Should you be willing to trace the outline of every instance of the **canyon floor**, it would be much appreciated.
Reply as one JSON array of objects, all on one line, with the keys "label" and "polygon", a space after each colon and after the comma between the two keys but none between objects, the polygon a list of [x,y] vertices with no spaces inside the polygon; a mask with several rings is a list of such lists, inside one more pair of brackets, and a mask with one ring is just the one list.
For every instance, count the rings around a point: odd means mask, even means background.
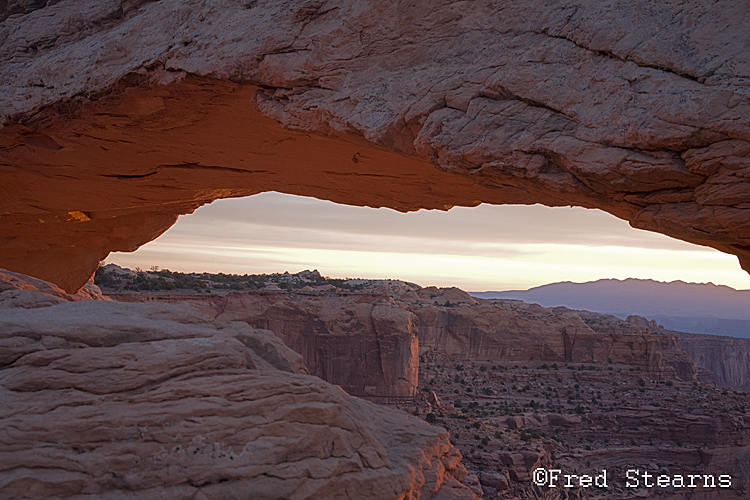
[{"label": "canyon floor", "polygon": [[[547,488],[532,488],[532,475],[535,468],[560,469],[565,474],[598,476],[607,470],[607,488],[579,487],[569,489],[570,498],[743,498],[748,484],[747,470],[750,465],[750,395],[694,381],[664,380],[661,376],[622,365],[519,363],[488,361],[465,361],[434,355],[420,365],[420,386],[424,392],[412,404],[397,405],[449,430],[452,441],[464,455],[464,464],[472,474],[464,481],[489,498],[544,498],[533,492],[543,493]],[[660,475],[683,475],[686,487],[688,474],[731,474],[734,488],[723,490],[698,488],[687,494],[670,479],[669,487],[647,487],[643,473],[652,474],[651,483]]]}]

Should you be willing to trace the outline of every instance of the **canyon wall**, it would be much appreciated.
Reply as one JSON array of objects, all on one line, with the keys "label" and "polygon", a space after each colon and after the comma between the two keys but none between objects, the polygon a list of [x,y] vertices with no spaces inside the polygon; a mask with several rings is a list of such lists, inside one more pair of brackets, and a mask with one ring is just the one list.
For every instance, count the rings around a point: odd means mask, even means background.
[{"label": "canyon wall", "polygon": [[708,372],[706,379],[720,387],[743,391],[750,392],[750,339],[746,339],[718,336],[681,333],[673,333],[677,338],[677,345],[695,359],[697,366]]},{"label": "canyon wall", "polygon": [[[301,358],[267,330],[252,329],[246,323],[217,321],[184,304],[143,303],[133,304],[104,300],[71,300],[43,291],[53,285],[37,286],[38,280],[13,276],[16,287],[0,291],[0,442],[0,498],[152,499],[177,498],[227,499],[242,496],[277,500],[334,498],[383,499],[472,499],[472,492],[458,482],[467,474],[443,427],[429,426],[420,419],[351,397],[339,388],[308,375]],[[36,301],[27,292],[23,306],[17,303],[18,291],[35,291]]]},{"label": "canyon wall", "polygon": [[708,4],[696,0],[656,5],[651,1],[593,3],[586,1],[465,4],[460,2],[385,3],[372,0],[194,1],[66,0],[55,2],[6,2],[0,9],[0,187],[0,266],[53,281],[69,292],[79,289],[110,250],[130,251],[160,235],[178,216],[212,200],[273,190],[357,205],[385,206],[401,210],[512,203],[594,207],[629,221],[631,225],[738,255],[743,266],[750,269],[750,214],[747,177],[750,166],[750,23],[744,4],[723,0]]},{"label": "canyon wall", "polygon": [[457,289],[439,289],[433,287],[419,290],[418,295],[434,302],[412,310],[420,319],[420,353],[432,352],[458,359],[474,360],[535,361],[610,364],[625,365],[648,371],[661,372],[686,380],[693,380],[696,375],[695,362],[679,348],[673,336],[654,332],[647,326],[625,322],[613,316],[573,310],[563,307],[547,308],[518,301],[503,301],[476,299]]},{"label": "canyon wall", "polygon": [[420,349],[424,352],[434,352],[461,359],[491,359],[515,361],[539,360],[543,361],[585,363],[610,363],[637,366],[649,369],[656,369],[662,366],[662,342],[658,336],[645,332],[601,328],[597,332],[584,322],[576,311],[564,308],[547,309],[533,304],[493,301],[475,304],[459,304],[452,306],[427,306],[414,311],[420,319]]},{"label": "canyon wall", "polygon": [[[418,363],[416,348],[417,339],[413,321],[405,311],[396,314],[401,321],[391,322],[393,342],[388,342],[383,335],[383,328],[378,329],[376,318],[392,307],[389,303],[380,304],[384,297],[353,297],[349,300],[309,297],[292,298],[274,294],[261,301],[252,296],[232,294],[217,299],[223,311],[217,317],[244,321],[254,326],[276,329],[284,342],[302,355],[311,373],[340,386],[354,395],[385,396],[413,396],[416,392]],[[398,359],[390,359],[395,347]]]},{"label": "canyon wall", "polygon": [[476,300],[457,288],[423,288],[402,281],[374,282],[363,292],[287,292],[173,293],[167,292],[113,293],[110,297],[126,301],[185,302],[221,321],[242,321],[254,327],[271,329],[290,347],[301,355],[310,372],[358,396],[387,398],[414,396],[417,390],[419,357],[435,354],[459,360],[536,361],[555,363],[588,363],[626,366],[688,380],[695,379],[697,369],[693,360],[677,347],[673,336],[652,333],[648,327],[630,324],[611,316],[575,311],[561,307],[550,309],[517,301]]},{"label": "canyon wall", "polygon": [[[213,297],[194,296],[188,299],[189,303],[222,321],[243,321],[254,327],[272,330],[291,348],[302,355],[305,363],[311,373],[331,383],[339,385],[353,395],[375,397],[407,397],[416,395],[418,379],[418,346],[417,331],[419,323],[417,317],[385,295],[360,294],[328,296],[278,293],[262,294],[232,293]],[[181,297],[154,297],[158,300],[181,302]]]}]

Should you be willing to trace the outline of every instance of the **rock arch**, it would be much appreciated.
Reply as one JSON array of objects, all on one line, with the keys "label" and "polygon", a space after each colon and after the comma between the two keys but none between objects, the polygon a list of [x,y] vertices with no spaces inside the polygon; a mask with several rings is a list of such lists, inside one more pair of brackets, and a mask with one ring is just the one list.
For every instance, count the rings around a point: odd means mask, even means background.
[{"label": "rock arch", "polygon": [[81,286],[108,251],[134,249],[162,233],[181,215],[217,198],[249,195],[270,190],[317,197],[343,203],[409,210],[489,203],[538,203],[599,208],[629,221],[632,225],[737,255],[745,269],[750,269],[750,43],[750,22],[739,4],[723,0],[709,7],[696,0],[673,5],[573,2],[496,5],[492,2],[385,3],[372,1],[163,1],[155,2],[60,2],[23,14],[0,14],[0,108],[5,112],[0,137],[0,266],[56,282],[69,291]]}]

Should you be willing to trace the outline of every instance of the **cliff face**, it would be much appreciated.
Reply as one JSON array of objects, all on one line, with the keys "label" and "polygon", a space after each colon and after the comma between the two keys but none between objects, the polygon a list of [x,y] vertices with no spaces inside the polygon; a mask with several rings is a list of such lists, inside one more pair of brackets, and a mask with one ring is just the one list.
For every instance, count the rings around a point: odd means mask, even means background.
[{"label": "cliff face", "polygon": [[[384,294],[337,295],[333,296],[278,293],[262,294],[230,293],[232,294],[206,296],[154,295],[155,300],[177,303],[185,301],[207,314],[223,321],[242,321],[254,327],[274,331],[290,348],[301,354],[310,373],[341,387],[353,395],[376,397],[409,397],[416,393],[418,377],[418,346],[417,331],[419,323],[418,318]],[[141,294],[117,295],[120,300],[142,300]]]},{"label": "cliff face", "polygon": [[691,356],[699,367],[709,373],[705,375],[707,380],[721,387],[750,392],[750,339],[746,339],[682,333],[675,333],[677,340],[677,345]]},{"label": "cliff face", "polygon": [[[664,371],[684,380],[693,380],[696,375],[696,364],[685,352],[678,348],[676,337],[654,332],[647,326],[625,322],[616,317],[558,307],[547,309],[535,304],[528,304],[518,301],[492,301],[472,298],[465,294],[463,301],[454,298],[450,306],[422,305],[411,310],[420,318],[419,340],[421,353],[435,353],[468,360],[537,361],[612,364],[619,364],[657,372]],[[439,303],[456,294],[454,289],[422,289],[418,295]]]},{"label": "cliff face", "polygon": [[381,397],[402,397],[416,395],[420,356],[439,355],[461,360],[536,361],[625,365],[647,371],[664,372],[665,376],[693,380],[696,373],[695,363],[677,347],[673,336],[652,333],[648,327],[629,324],[614,317],[575,311],[561,307],[552,309],[520,302],[474,299],[459,289],[424,288],[401,282],[376,282],[363,292],[236,292],[216,294],[120,293],[111,295],[119,300],[134,301],[153,300],[176,303],[187,302],[204,313],[223,321],[243,321],[254,327],[272,330],[291,348],[301,354],[310,372],[358,396]]},{"label": "cliff face", "polygon": [[618,331],[614,329],[601,328],[597,332],[586,324],[576,312],[565,308],[546,309],[539,306],[521,303],[490,302],[481,304],[446,307],[429,306],[415,311],[420,320],[420,349],[424,352],[434,352],[462,359],[491,359],[515,361],[537,360],[559,362],[624,364],[658,370],[662,364],[662,343],[660,337],[649,332]]},{"label": "cliff face", "polygon": [[696,0],[656,6],[646,0],[624,3],[560,2],[492,3],[470,6],[454,2],[402,3],[288,0],[284,2],[210,1],[85,1],[6,2],[0,12],[0,106],[4,114],[0,137],[0,185],[5,186],[0,204],[0,265],[54,281],[68,291],[76,291],[111,250],[132,250],[159,235],[180,215],[214,199],[274,190],[349,203],[409,210],[489,203],[543,203],[551,206],[572,204],[605,210],[639,227],[736,254],[748,268],[750,241],[747,174],[750,167],[750,49],[745,5],[725,0],[709,4]]},{"label": "cliff face", "polygon": [[351,397],[338,388],[308,375],[301,358],[270,332],[251,328],[246,323],[217,321],[184,304],[129,304],[111,301],[56,301],[60,295],[43,296],[51,284],[36,289],[34,279],[25,279],[22,290],[38,291],[35,307],[18,306],[12,289],[0,292],[0,372],[2,448],[0,452],[0,498],[191,498],[224,499],[243,494],[265,499],[382,498],[470,499],[474,495],[457,481],[467,475],[443,428],[430,426],[419,419]]}]

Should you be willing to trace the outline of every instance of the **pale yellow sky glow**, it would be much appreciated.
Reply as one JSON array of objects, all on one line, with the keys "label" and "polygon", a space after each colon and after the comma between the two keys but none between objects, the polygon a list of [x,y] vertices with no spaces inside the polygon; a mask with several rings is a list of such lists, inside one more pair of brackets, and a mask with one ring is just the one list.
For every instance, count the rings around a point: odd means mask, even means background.
[{"label": "pale yellow sky glow", "polygon": [[403,214],[391,210],[344,206],[321,200],[265,192],[249,198],[220,200],[197,210],[194,214],[183,216],[165,234],[132,253],[112,253],[106,260],[129,268],[156,266],[182,272],[267,273],[316,269],[330,277],[394,278],[414,282],[424,286],[456,286],[468,291],[524,289],[556,281],[586,282],[602,278],[649,278],[661,281],[711,282],[741,289],[750,288],[750,276],[740,269],[737,258],[657,234],[633,229],[625,222],[603,212],[578,208],[551,208],[540,206],[481,206],[474,208],[457,207],[447,212],[425,211]]}]

